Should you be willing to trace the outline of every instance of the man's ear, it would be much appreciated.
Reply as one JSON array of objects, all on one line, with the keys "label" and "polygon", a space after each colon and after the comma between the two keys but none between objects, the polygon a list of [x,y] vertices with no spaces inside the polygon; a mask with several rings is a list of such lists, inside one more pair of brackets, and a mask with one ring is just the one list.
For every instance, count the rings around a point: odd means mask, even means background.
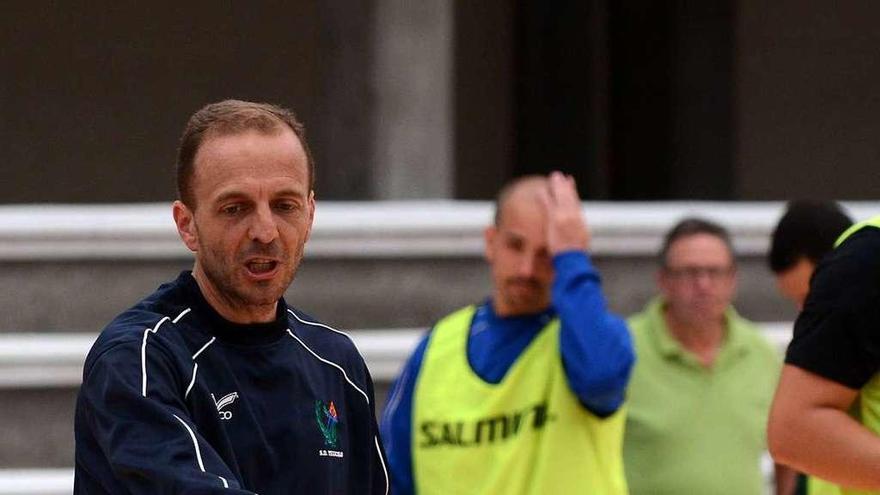
[{"label": "man's ear", "polygon": [[485,258],[489,263],[493,262],[494,254],[494,245],[498,232],[497,228],[493,225],[485,228],[484,231],[484,254]]},{"label": "man's ear", "polygon": [[194,220],[194,212],[182,202],[178,199],[173,203],[172,212],[179,236],[188,249],[194,252],[198,252],[198,235]]},{"label": "man's ear", "polygon": [[309,218],[308,227],[305,238],[304,242],[309,240],[314,219],[316,204],[314,193],[314,190],[310,190],[308,200]]}]

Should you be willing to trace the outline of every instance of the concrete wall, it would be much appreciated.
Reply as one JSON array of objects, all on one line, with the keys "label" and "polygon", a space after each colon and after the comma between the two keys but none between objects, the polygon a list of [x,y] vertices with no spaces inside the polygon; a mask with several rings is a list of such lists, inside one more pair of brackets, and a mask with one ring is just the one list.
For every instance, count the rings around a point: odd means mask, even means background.
[{"label": "concrete wall", "polygon": [[[880,121],[879,3],[857,2],[727,0],[709,4],[619,4],[607,0],[561,3],[558,12],[574,12],[562,22],[557,13],[516,1],[481,4],[435,0],[411,4],[385,0],[352,3],[338,0],[202,7],[171,4],[145,6],[101,1],[83,5],[16,2],[5,5],[0,21],[0,144],[4,166],[0,189],[0,203],[160,201],[173,197],[172,169],[177,138],[188,114],[206,102],[233,97],[275,101],[295,109],[306,123],[317,163],[318,196],[323,199],[489,198],[512,173],[562,166],[584,180],[583,192],[594,198],[656,197],[646,193],[631,195],[628,187],[659,169],[668,182],[647,180],[646,192],[671,190],[674,197],[777,199],[796,196],[867,199],[877,197]],[[648,82],[678,74],[680,95],[667,96],[680,121],[658,118],[665,105],[613,105],[622,70],[614,65],[615,40],[634,39],[624,27],[647,15],[646,24],[634,32],[659,36],[657,44],[671,46],[666,62],[624,63],[623,67],[647,68],[637,79]],[[626,141],[626,118],[649,123],[646,137],[657,134],[656,148],[674,144],[679,157],[660,168],[648,140]],[[549,105],[540,90],[564,88],[566,80],[589,95]],[[624,175],[612,167],[632,150],[649,149]],[[550,56],[566,47],[581,48],[558,60]],[[550,152],[572,144],[565,161]],[[585,130],[590,139],[565,139]],[[528,109],[550,107],[549,116]]]},{"label": "concrete wall", "polygon": [[737,110],[738,148],[736,160],[738,197],[745,199],[775,199],[797,197],[854,199],[876,199],[880,194],[880,45],[880,2],[829,2],[821,0],[782,0],[778,1],[740,0],[737,18]]},{"label": "concrete wall", "polygon": [[369,85],[372,51],[371,15],[373,2],[347,2],[332,0],[258,4],[225,4],[208,8],[191,4],[122,4],[100,1],[75,6],[42,2],[16,2],[5,5],[0,21],[0,113],[0,146],[3,150],[3,179],[0,183],[0,202],[110,202],[163,200],[173,198],[173,168],[177,140],[188,115],[205,103],[231,97],[276,102],[294,109],[306,125],[318,166],[317,180],[321,197],[365,198],[371,195],[369,158],[373,141],[371,117],[373,101]]},{"label": "concrete wall", "polygon": [[417,2],[403,2],[396,0],[377,1],[376,20],[374,26],[375,54],[372,87],[376,97],[376,107],[371,123],[376,134],[374,164],[375,199],[421,198],[448,198],[453,196],[452,115],[453,73],[453,4],[446,0],[425,0]]}]

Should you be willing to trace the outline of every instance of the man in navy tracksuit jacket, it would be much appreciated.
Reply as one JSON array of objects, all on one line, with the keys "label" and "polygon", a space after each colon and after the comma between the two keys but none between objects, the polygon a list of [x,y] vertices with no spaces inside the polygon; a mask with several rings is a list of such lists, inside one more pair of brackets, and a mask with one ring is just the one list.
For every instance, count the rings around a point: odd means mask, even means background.
[{"label": "man in navy tracksuit jacket", "polygon": [[186,272],[113,320],[99,337],[86,360],[76,411],[75,494],[355,494],[388,493],[388,478],[374,412],[372,381],[361,357],[347,336],[286,305],[282,297],[298,267],[314,214],[313,168],[300,125],[289,111],[270,105],[226,100],[203,108],[190,119],[181,142],[178,163],[179,199],[172,211],[181,238],[197,259],[192,272]]}]

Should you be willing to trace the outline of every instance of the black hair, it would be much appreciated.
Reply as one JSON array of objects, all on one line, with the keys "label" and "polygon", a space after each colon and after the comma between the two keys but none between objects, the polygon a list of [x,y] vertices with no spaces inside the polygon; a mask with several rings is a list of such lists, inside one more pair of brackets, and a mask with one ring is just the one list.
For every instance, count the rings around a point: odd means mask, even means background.
[{"label": "black hair", "polygon": [[771,245],[768,255],[768,263],[773,272],[780,273],[790,269],[802,258],[806,258],[815,264],[832,249],[835,240],[854,222],[835,201],[807,200],[796,200],[788,203],[786,212],[780,220],[771,236]]}]

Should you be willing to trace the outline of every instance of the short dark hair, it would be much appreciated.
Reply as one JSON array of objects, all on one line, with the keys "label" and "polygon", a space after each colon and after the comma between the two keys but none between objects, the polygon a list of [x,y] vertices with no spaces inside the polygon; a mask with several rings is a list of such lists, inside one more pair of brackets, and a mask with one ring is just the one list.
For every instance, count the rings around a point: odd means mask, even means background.
[{"label": "short dark hair", "polygon": [[305,138],[305,130],[303,125],[290,110],[276,105],[230,99],[206,105],[191,116],[180,139],[176,168],[178,198],[189,207],[196,207],[191,185],[194,169],[194,160],[201,145],[208,136],[237,134],[249,130],[254,130],[266,134],[274,134],[287,126],[293,131],[299,140],[306,154],[309,178],[309,190],[314,189],[314,162]]},{"label": "short dark hair", "polygon": [[658,256],[658,260],[661,267],[667,268],[667,258],[671,245],[678,240],[683,238],[701,234],[707,234],[716,237],[724,243],[731,257],[732,262],[735,264],[735,258],[734,251],[730,235],[727,229],[719,224],[706,219],[695,217],[686,217],[673,226],[666,234]]},{"label": "short dark hair", "polygon": [[772,234],[768,260],[771,270],[776,273],[784,272],[796,264],[801,258],[805,258],[815,264],[832,249],[835,241],[844,231],[852,225],[853,221],[836,202],[817,200],[795,200],[787,203],[787,209]]}]

